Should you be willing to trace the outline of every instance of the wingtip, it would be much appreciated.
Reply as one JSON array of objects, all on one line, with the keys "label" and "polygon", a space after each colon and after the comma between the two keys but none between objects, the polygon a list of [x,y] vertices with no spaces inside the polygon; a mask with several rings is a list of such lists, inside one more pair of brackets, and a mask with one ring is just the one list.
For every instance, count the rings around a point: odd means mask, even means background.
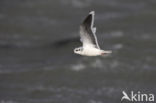
[{"label": "wingtip", "polygon": [[95,15],[95,11],[92,11],[88,14]]}]

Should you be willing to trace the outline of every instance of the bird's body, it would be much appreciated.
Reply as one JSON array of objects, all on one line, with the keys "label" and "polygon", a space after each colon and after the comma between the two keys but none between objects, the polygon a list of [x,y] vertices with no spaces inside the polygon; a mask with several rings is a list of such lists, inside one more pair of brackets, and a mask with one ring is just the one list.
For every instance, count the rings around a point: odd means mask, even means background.
[{"label": "bird's body", "polygon": [[103,51],[99,49],[93,47],[87,46],[85,47],[83,47],[83,52],[82,50],[81,55],[92,56],[94,56],[101,55],[101,54]]},{"label": "bird's body", "polygon": [[83,48],[83,52],[82,50],[80,55],[88,56],[92,56],[105,55],[107,53],[111,53],[111,51],[106,51],[96,48],[88,46],[84,47],[80,47]]},{"label": "bird's body", "polygon": [[82,45],[83,43],[82,47],[76,48],[74,49],[74,53],[79,54],[85,56],[95,56],[104,55],[112,52],[110,51],[101,50],[98,44],[96,34],[95,35],[96,31],[96,29],[97,28],[93,27],[94,22],[94,18],[95,12],[93,11],[92,10],[83,22],[80,27],[80,34]]}]

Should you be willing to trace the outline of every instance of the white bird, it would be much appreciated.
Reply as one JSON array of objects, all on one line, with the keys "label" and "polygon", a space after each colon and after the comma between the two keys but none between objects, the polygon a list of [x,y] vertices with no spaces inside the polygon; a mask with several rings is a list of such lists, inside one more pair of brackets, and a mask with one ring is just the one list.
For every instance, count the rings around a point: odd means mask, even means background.
[{"label": "white bird", "polygon": [[92,10],[80,26],[80,38],[82,39],[80,39],[83,45],[81,46],[83,47],[79,47],[74,49],[74,53],[85,56],[96,56],[108,54],[113,52],[111,51],[109,51],[101,50],[98,44],[97,38],[95,32],[96,34],[96,27],[93,27],[94,23],[94,18],[95,12],[93,11]]}]

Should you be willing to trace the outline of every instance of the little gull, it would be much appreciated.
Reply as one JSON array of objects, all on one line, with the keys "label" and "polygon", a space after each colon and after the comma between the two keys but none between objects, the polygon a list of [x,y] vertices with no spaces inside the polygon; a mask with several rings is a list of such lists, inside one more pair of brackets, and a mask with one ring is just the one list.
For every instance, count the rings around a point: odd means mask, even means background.
[{"label": "little gull", "polygon": [[109,51],[101,50],[98,44],[97,38],[95,32],[96,34],[96,27],[93,27],[94,23],[94,18],[95,12],[93,11],[92,10],[80,26],[80,38],[82,39],[80,39],[83,45],[81,46],[83,47],[79,47],[74,49],[74,53],[85,56],[98,56],[112,53],[112,51]]}]

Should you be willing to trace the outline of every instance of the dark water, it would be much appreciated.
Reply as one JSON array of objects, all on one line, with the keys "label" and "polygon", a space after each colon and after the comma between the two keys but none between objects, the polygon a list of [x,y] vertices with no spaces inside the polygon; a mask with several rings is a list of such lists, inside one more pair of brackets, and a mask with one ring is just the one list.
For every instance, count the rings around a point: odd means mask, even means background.
[{"label": "dark water", "polygon": [[[1,0],[0,3],[0,103],[120,103],[123,90],[129,93],[132,91],[144,93],[152,93],[156,95],[156,0],[54,0]],[[97,36],[99,40],[101,48],[113,50],[113,54],[106,57],[84,57],[73,54],[73,49],[76,47],[82,45],[78,42],[79,36],[79,25],[85,17],[91,10],[95,10],[96,13],[95,18],[95,24],[97,28]]]}]

